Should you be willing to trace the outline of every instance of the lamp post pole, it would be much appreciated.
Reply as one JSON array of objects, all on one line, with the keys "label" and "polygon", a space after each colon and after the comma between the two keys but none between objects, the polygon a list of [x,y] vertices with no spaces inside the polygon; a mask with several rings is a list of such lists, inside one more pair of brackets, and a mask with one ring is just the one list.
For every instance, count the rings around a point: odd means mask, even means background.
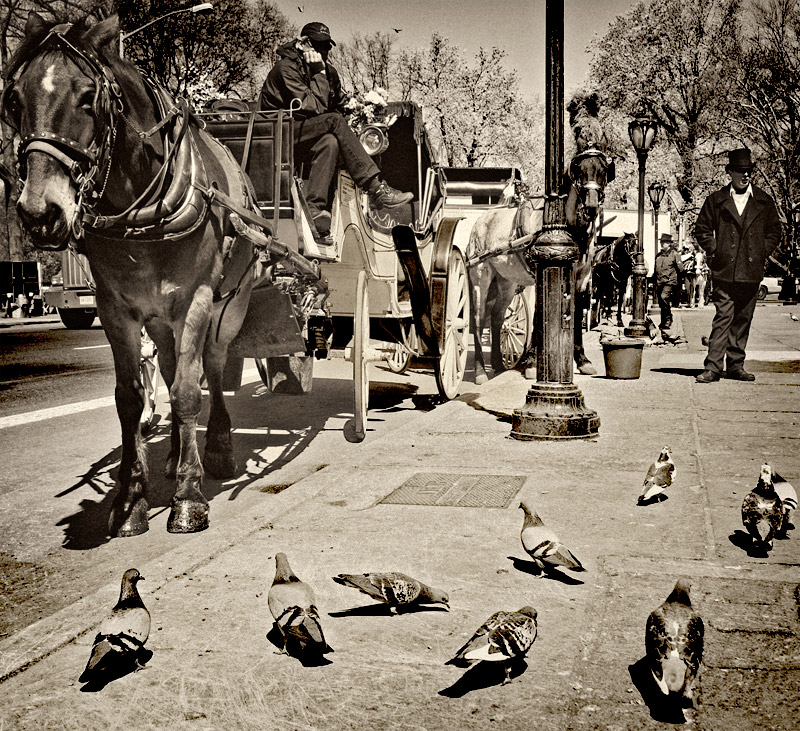
[{"label": "lamp post pole", "polygon": [[660,183],[652,183],[648,188],[648,193],[654,212],[654,254],[653,261],[655,267],[655,260],[659,251],[659,238],[658,234],[659,220],[659,214],[660,206],[666,190],[664,185]]},{"label": "lamp post pole", "polygon": [[657,124],[653,119],[638,117],[629,123],[629,135],[637,153],[639,177],[638,184],[638,216],[637,249],[636,259],[632,272],[633,300],[633,313],[628,327],[624,331],[627,336],[634,337],[644,337],[648,332],[646,321],[647,286],[646,282],[647,270],[644,257],[643,239],[644,229],[645,181],[646,160],[653,143],[657,129]]},{"label": "lamp post pole", "polygon": [[124,41],[133,35],[158,22],[166,18],[176,14],[185,12],[198,13],[205,13],[213,11],[213,4],[209,2],[205,2],[183,7],[171,11],[151,20],[139,27],[129,32],[120,32],[119,41],[119,54],[120,58],[124,58]]},{"label": "lamp post pole", "polygon": [[564,0],[547,0],[545,29],[547,52],[546,99],[546,140],[545,201],[543,228],[525,253],[526,262],[536,277],[536,307],[534,324],[537,382],[529,389],[525,406],[513,412],[511,437],[522,440],[555,440],[595,437],[598,431],[599,419],[596,412],[586,409],[581,391],[573,385],[575,264],[579,252],[566,227],[565,200],[558,192],[563,168],[564,140],[564,56],[563,49],[564,27]]},{"label": "lamp post pole", "polygon": [[798,259],[798,239],[800,235],[800,204],[795,204],[792,209],[793,228],[792,226],[788,263],[786,274],[783,279],[781,290],[779,297],[783,302],[784,305],[790,305],[797,304],[798,298],[796,277],[800,274],[800,269]]}]

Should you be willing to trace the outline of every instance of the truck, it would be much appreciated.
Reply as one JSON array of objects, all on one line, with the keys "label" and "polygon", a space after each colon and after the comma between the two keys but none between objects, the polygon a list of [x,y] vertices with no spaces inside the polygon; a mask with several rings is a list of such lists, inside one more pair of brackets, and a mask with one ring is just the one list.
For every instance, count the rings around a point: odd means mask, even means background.
[{"label": "truck", "polygon": [[46,305],[56,308],[63,323],[68,329],[87,329],[91,327],[97,315],[96,299],[94,292],[94,282],[88,262],[85,256],[69,248],[62,252],[62,283],[53,285],[43,293]]}]

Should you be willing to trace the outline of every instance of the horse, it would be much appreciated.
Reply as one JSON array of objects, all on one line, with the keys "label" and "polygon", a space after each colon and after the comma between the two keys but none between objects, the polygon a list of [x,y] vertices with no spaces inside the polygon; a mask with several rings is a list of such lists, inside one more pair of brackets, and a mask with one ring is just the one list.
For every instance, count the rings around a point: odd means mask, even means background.
[{"label": "horse", "polygon": [[[476,383],[483,383],[488,379],[481,341],[481,335],[488,316],[491,332],[491,367],[496,374],[505,369],[500,348],[500,332],[506,309],[518,288],[535,284],[535,277],[525,262],[523,248],[543,226],[543,199],[507,191],[496,208],[491,208],[479,216],[471,231],[467,252],[471,297],[472,329],[474,338]],[[595,223],[602,210],[605,186],[614,179],[614,163],[607,154],[607,139],[597,119],[598,105],[597,94],[577,96],[569,103],[570,122],[576,141],[577,150],[563,178],[559,194],[566,197],[565,212],[567,229],[579,250],[579,256],[574,266],[576,281],[574,328],[574,360],[581,373],[592,374],[597,372],[585,354],[583,343],[583,313],[589,309],[590,299],[591,259]],[[489,300],[490,287],[496,296]]]},{"label": "horse", "polygon": [[[142,325],[157,345],[164,382],[169,389],[172,415],[170,448],[164,474],[177,481],[166,529],[174,533],[192,533],[208,527],[209,504],[202,491],[204,472],[221,479],[237,474],[230,433],[230,420],[222,396],[222,376],[228,346],[244,319],[254,276],[254,247],[233,231],[230,209],[219,204],[222,195],[246,211],[255,211],[249,182],[228,150],[202,129],[188,108],[118,55],[120,27],[116,15],[90,26],[88,20],[54,25],[32,12],[27,22],[24,38],[5,72],[5,86],[0,111],[21,137],[18,152],[21,191],[16,209],[36,248],[52,251],[63,250],[70,242],[87,255],[95,280],[98,312],[113,353],[116,380],[115,399],[123,440],[117,491],[107,524],[110,537],[132,536],[148,531],[147,464],[139,426],[144,400],[139,364]],[[211,401],[204,457],[201,465],[195,433],[201,404],[201,366],[205,372]]]},{"label": "horse", "polygon": [[637,255],[637,239],[633,233],[625,233],[614,241],[596,248],[592,262],[593,276],[593,297],[596,308],[592,319],[597,322],[604,317],[610,320],[614,303],[617,305],[617,326],[623,327],[622,312],[624,299]]}]

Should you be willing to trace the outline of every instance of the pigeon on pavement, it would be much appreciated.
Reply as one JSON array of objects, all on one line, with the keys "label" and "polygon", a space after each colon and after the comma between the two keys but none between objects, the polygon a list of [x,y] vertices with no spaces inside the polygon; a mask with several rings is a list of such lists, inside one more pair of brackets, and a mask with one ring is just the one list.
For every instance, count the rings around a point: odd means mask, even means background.
[{"label": "pigeon on pavement", "polygon": [[389,605],[391,613],[397,613],[399,608],[417,604],[443,604],[449,609],[449,598],[446,592],[432,588],[417,580],[404,574],[396,572],[383,573],[377,572],[359,574],[340,574],[332,578],[336,583],[357,589],[367,595]]},{"label": "pigeon on pavement", "polygon": [[670,486],[676,473],[676,469],[668,446],[664,446],[657,460],[649,468],[643,484],[642,490],[638,500],[638,505],[651,501],[657,497],[660,499],[665,490]]},{"label": "pigeon on pavement", "polygon": [[780,498],[776,492],[773,482],[772,469],[769,464],[763,464],[756,487],[746,495],[742,505],[742,520],[743,524],[753,538],[756,547],[768,550],[772,548],[772,541],[775,534],[781,527],[783,520],[783,516]]},{"label": "pigeon on pavement", "polygon": [[790,313],[790,317],[794,322],[800,321],[800,318],[799,318],[795,315],[792,313]]},{"label": "pigeon on pavement", "polygon": [[99,681],[104,677],[109,677],[132,666],[137,670],[143,666],[139,663],[139,655],[149,635],[151,620],[150,614],[144,605],[136,587],[137,582],[144,579],[137,570],[132,568],[125,571],[122,578],[119,600],[102,623],[94,641],[89,661],[80,677],[79,682]]},{"label": "pigeon on pavement", "polygon": [[510,682],[511,664],[515,659],[523,657],[533,644],[537,636],[537,611],[528,605],[515,612],[498,611],[486,620],[465,645],[445,664],[462,665],[467,666],[479,661],[506,662],[504,684]]},{"label": "pigeon on pavement", "polygon": [[281,552],[276,554],[276,573],[268,594],[268,607],[284,639],[283,653],[289,654],[288,647],[300,654],[314,654],[321,655],[332,651],[325,640],[312,588],[293,573],[285,553]]},{"label": "pigeon on pavement", "polygon": [[524,501],[519,506],[524,512],[524,521],[520,536],[523,547],[540,569],[546,569],[557,566],[562,566],[577,572],[585,570],[581,563],[566,546],[562,544],[554,531],[546,527],[535,511],[531,511]]},{"label": "pigeon on pavement", "polygon": [[794,511],[797,507],[797,494],[795,489],[792,484],[788,482],[773,470],[772,475],[773,485],[777,494],[781,501],[782,523],[780,528],[778,534],[785,537],[789,527],[795,528],[792,521]]},{"label": "pigeon on pavement", "polygon": [[645,638],[646,652],[652,674],[659,689],[669,697],[691,705],[693,701],[693,685],[702,659],[704,626],[702,618],[693,611],[689,594],[690,582],[682,577],[677,583],[665,602],[650,614],[647,621]]}]

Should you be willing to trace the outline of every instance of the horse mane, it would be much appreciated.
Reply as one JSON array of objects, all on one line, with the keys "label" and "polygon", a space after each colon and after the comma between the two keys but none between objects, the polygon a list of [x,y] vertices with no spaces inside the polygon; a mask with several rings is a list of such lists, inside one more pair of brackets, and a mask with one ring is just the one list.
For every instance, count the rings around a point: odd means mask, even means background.
[{"label": "horse mane", "polygon": [[589,148],[594,147],[604,151],[608,145],[607,137],[598,117],[600,105],[599,96],[595,91],[590,93],[579,93],[574,96],[567,106],[570,126],[574,135],[578,152],[582,152]]}]

